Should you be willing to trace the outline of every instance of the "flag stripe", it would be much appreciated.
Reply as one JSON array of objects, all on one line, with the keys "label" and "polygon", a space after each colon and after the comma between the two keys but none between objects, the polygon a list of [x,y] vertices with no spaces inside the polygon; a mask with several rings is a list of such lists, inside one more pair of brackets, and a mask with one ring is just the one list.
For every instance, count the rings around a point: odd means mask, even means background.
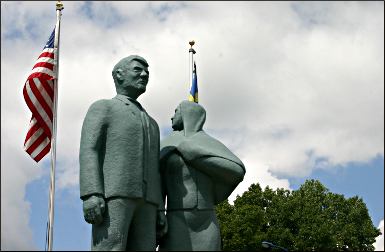
[{"label": "flag stripe", "polygon": [[[33,105],[36,109],[38,112],[38,113],[44,121],[44,122],[49,128],[52,133],[52,126],[51,128],[52,122],[52,112],[51,110],[49,115],[49,112],[48,114],[44,107],[46,105],[43,98],[42,98],[40,94],[36,94],[39,96],[37,97],[36,97],[34,92],[33,92],[32,88],[34,88],[34,83],[33,81],[29,81],[29,82],[26,86],[26,90],[31,101]],[[39,121],[38,116],[37,118],[39,123],[43,123]],[[49,108],[45,108],[48,109],[49,111]]]},{"label": "flag stripe", "polygon": [[49,63],[53,65],[54,63],[54,59],[50,57],[39,57],[36,62],[37,63],[41,62],[45,62]]},{"label": "flag stripe", "polygon": [[[50,139],[51,135],[51,128],[46,124],[44,120],[39,113],[30,99],[30,97],[28,93],[27,92],[26,88],[27,84],[24,88],[23,92],[25,100],[29,108],[39,124],[39,126],[43,128],[45,133]],[[50,127],[52,124],[51,122],[51,124]]]},{"label": "flag stripe", "polygon": [[51,78],[55,78],[56,77],[54,72],[51,70],[47,68],[43,67],[36,67],[35,69],[34,67],[30,74],[31,75],[35,73],[43,73],[49,75]]},{"label": "flag stripe", "polygon": [[50,147],[50,143],[49,141],[47,146],[46,144],[46,147],[43,149],[42,149],[40,153],[38,153],[34,159],[37,163],[38,162],[48,153],[49,153],[50,149],[51,145]]},{"label": "flag stripe", "polygon": [[29,149],[36,141],[43,133],[44,135],[44,132],[42,128],[37,128],[37,130],[33,132],[31,130],[27,133],[30,133],[28,139],[25,140],[27,140],[24,145],[25,147],[25,149]]},{"label": "flag stripe", "polygon": [[49,138],[44,138],[43,140],[31,154],[31,157],[35,158],[34,159],[38,157],[38,156],[42,151],[43,150],[47,147],[51,148],[50,147],[51,140],[50,142]]},{"label": "flag stripe", "polygon": [[41,53],[47,52],[50,53],[54,53],[55,51],[54,47],[53,49],[53,44],[52,47],[48,47],[43,49]]},{"label": "flag stripe", "polygon": [[48,69],[52,71],[54,70],[54,65],[50,63],[46,62],[39,62],[35,64],[33,68],[34,69],[38,67],[43,67]]},{"label": "flag stripe", "polygon": [[53,48],[47,48],[43,49],[43,50],[39,56],[39,58],[44,56],[42,55],[47,55],[44,57],[49,57],[53,59],[54,59],[54,57],[55,49]]},{"label": "flag stripe", "polygon": [[[51,79],[47,80],[46,81],[47,85],[48,83],[47,89],[46,87],[47,92],[53,92],[53,80]],[[48,91],[49,90],[51,91]]]},{"label": "flag stripe", "polygon": [[[42,134],[36,138],[34,142],[32,142],[28,148],[26,148],[27,153],[29,154],[34,158],[37,154],[37,152],[36,151],[34,156],[32,156],[32,154],[36,149],[39,150],[39,146],[41,147],[46,138],[47,140],[48,138],[43,134]],[[45,146],[44,144],[43,148]]]},{"label": "flag stripe", "polygon": [[32,91],[39,102],[49,117],[52,122],[53,119],[52,111],[53,105],[52,100],[51,98],[45,90],[38,78],[34,78],[32,82],[31,80],[29,83]]},{"label": "flag stripe", "polygon": [[38,58],[47,57],[53,59],[54,59],[54,53],[50,52],[44,52],[40,54]]},{"label": "flag stripe", "polygon": [[44,86],[45,90],[51,98],[52,102],[54,100],[54,96],[53,81],[51,80],[45,80],[47,81],[43,81],[40,83]]},{"label": "flag stripe", "polygon": [[34,72],[30,74],[28,79],[37,78],[43,79],[46,80],[54,79],[54,78],[46,73],[38,72]]},{"label": "flag stripe", "polygon": [[[46,97],[46,102],[51,106],[49,107],[53,107],[54,92],[53,91],[52,84],[53,86],[52,81],[41,80],[37,78],[36,78],[39,82],[41,86],[41,87],[40,87],[36,86],[40,89],[41,88],[43,93],[43,96]],[[36,79],[35,81],[35,85],[37,83]]]},{"label": "flag stripe", "polygon": [[35,133],[37,131],[42,128],[40,128],[39,124],[38,126],[36,119],[33,117],[32,117],[29,129],[27,133],[26,140],[25,138],[24,146],[30,145],[26,143],[28,142],[28,141]]}]

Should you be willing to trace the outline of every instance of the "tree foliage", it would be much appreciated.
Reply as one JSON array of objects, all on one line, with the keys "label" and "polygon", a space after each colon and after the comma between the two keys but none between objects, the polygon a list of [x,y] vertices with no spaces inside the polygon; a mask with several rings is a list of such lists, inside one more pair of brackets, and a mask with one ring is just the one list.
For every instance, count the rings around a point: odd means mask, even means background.
[{"label": "tree foliage", "polygon": [[365,204],[362,199],[358,197],[346,198],[342,195],[331,192],[317,180],[307,180],[298,190],[292,191],[281,189],[273,190],[268,187],[263,191],[259,184],[252,184],[242,196],[237,196],[233,206],[227,201],[223,202],[217,206],[216,210],[221,229],[221,234],[223,250],[262,250],[262,241],[267,241],[288,249],[306,251],[313,250],[357,250],[374,251],[375,238],[382,233],[373,224]]}]

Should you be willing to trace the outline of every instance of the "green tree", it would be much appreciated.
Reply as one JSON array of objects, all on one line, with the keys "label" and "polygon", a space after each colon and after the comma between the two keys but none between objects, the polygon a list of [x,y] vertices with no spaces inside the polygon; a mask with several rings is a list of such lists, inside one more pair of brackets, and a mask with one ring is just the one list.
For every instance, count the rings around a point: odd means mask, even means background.
[{"label": "green tree", "polygon": [[252,184],[246,192],[236,198],[232,206],[227,200],[216,207],[217,214],[221,229],[221,233],[223,250],[262,250],[261,241],[268,241],[291,250],[356,250],[373,251],[375,238],[382,233],[373,224],[365,204],[362,199],[358,197],[346,198],[342,195],[332,193],[317,180],[307,180],[298,190],[292,191],[281,189],[273,190],[268,187],[263,191],[258,184]]}]

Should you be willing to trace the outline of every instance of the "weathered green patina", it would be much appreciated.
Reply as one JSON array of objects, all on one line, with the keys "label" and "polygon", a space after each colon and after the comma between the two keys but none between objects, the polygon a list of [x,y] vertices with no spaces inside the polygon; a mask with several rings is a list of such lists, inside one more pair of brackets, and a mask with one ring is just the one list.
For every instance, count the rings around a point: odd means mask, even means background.
[{"label": "weathered green patina", "polygon": [[155,250],[156,242],[156,229],[157,213],[161,218],[162,212],[157,211],[159,205],[163,205],[161,194],[161,183],[159,171],[159,129],[155,120],[149,116],[136,99],[145,92],[149,77],[148,65],[145,59],[139,56],[133,55],[122,59],[117,63],[112,72],[117,94],[114,98],[96,101],[90,106],[83,123],[80,146],[80,196],[83,201],[84,218],[87,222],[92,224],[92,250]]},{"label": "weathered green patina", "polygon": [[242,162],[225,146],[220,142],[207,134],[202,130],[206,117],[205,109],[199,104],[183,100],[177,108],[172,119],[172,124],[174,132],[161,142],[160,160],[163,183],[163,197],[167,197],[167,213],[168,231],[160,243],[160,250],[220,250],[220,231],[214,208],[215,205],[225,200],[242,180],[245,174],[245,168]]}]

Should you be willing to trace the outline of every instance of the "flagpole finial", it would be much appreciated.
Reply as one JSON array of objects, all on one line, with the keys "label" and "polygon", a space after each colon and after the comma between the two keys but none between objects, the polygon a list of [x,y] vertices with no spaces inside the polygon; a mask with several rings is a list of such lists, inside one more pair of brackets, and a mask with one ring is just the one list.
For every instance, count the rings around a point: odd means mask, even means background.
[{"label": "flagpole finial", "polygon": [[60,12],[63,8],[64,10],[64,7],[61,1],[57,1],[56,4],[56,10],[60,10]]},{"label": "flagpole finial", "polygon": [[189,43],[191,47],[192,49],[192,47],[195,43],[195,41],[193,40],[191,41],[189,41]]},{"label": "flagpole finial", "polygon": [[189,41],[189,43],[191,47],[189,50],[189,52],[192,52],[194,54],[197,52],[192,48],[195,43],[195,41],[193,40],[191,41]]}]

